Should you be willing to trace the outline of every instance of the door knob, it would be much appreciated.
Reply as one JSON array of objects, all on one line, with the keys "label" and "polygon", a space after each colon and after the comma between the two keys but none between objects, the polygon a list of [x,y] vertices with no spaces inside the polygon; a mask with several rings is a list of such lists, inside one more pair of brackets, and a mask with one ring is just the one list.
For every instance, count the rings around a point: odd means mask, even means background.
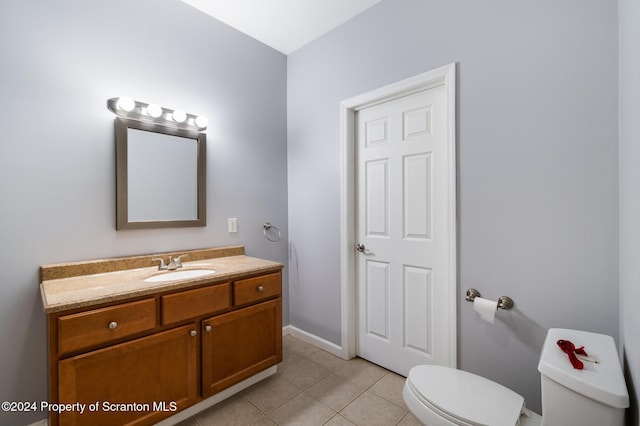
[{"label": "door knob", "polygon": [[366,248],[364,244],[360,243],[356,245],[356,250],[361,253],[367,254],[371,254],[372,252],[368,249]]}]

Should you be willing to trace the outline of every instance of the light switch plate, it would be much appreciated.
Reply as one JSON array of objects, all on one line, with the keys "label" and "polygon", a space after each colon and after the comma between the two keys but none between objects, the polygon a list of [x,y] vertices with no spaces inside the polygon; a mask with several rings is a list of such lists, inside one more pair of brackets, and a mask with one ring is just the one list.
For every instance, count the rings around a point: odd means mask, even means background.
[{"label": "light switch plate", "polygon": [[231,233],[236,233],[237,231],[237,218],[228,218],[228,232]]}]

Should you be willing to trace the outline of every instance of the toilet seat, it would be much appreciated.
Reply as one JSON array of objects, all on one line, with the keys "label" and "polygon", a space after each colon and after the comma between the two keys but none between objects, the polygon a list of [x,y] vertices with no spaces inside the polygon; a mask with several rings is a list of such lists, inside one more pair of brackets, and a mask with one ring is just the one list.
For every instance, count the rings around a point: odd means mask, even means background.
[{"label": "toilet seat", "polygon": [[523,408],[524,400],[522,396],[501,385],[479,376],[464,371],[446,367],[426,365],[421,365],[411,369],[406,383],[407,391],[420,402],[424,408],[430,410],[453,424],[469,426],[513,426],[517,423]]}]

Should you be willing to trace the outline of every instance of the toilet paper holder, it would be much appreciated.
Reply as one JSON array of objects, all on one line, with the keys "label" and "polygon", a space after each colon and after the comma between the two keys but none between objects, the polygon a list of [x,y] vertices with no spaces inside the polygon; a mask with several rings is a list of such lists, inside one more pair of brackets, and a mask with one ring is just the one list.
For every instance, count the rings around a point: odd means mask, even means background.
[{"label": "toilet paper holder", "polygon": [[[501,296],[498,300],[498,308],[506,310],[512,309],[514,305],[513,301],[510,297],[506,296]],[[466,295],[466,301],[473,302],[476,297],[482,297],[479,291],[472,288],[467,290]]]}]

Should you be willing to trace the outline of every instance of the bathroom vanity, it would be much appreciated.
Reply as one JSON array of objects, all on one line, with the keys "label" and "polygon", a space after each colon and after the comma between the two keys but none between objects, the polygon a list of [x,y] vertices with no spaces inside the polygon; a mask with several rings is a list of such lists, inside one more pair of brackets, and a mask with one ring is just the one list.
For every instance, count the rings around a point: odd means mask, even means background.
[{"label": "bathroom vanity", "polygon": [[[150,425],[254,377],[282,361],[281,264],[245,256],[243,246],[230,247],[41,266],[41,292],[48,323],[49,403],[69,404],[63,412],[50,411],[49,425]],[[158,271],[151,258],[181,255],[188,253],[181,271],[194,270],[216,271],[204,275],[173,279],[173,271]]]}]

